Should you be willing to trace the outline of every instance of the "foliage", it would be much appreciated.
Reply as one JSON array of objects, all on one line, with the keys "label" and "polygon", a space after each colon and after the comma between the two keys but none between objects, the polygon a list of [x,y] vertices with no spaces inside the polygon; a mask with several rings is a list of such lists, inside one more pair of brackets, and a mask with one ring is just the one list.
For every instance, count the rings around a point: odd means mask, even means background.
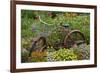
[{"label": "foliage", "polygon": [[22,49],[23,48],[27,48],[26,49],[30,48],[31,44],[31,40],[33,39],[28,38],[30,39],[26,39],[22,38],[21,41],[22,46],[21,44]]},{"label": "foliage", "polygon": [[38,58],[36,57],[32,58],[30,58],[29,62],[46,62],[48,60],[44,57],[42,58],[40,57]]},{"label": "foliage", "polygon": [[31,57],[28,57],[29,53],[26,51],[25,50],[21,53],[22,57],[21,56],[22,60],[20,61],[25,62],[46,62],[61,61],[67,61],[71,60],[69,61],[74,60],[86,60],[90,59],[90,46],[85,44],[82,44],[82,45],[68,49],[64,48],[59,48],[59,50],[55,50],[54,47],[50,46],[49,48],[49,46],[46,48],[48,49],[42,52],[32,52],[32,53]]},{"label": "foliage", "polygon": [[71,48],[77,56],[78,60],[88,59],[86,60],[90,59],[90,45],[83,44],[75,48]]},{"label": "foliage", "polygon": [[41,52],[35,51],[37,52],[32,52],[32,56],[30,57],[37,57],[37,58],[41,57],[42,58],[47,55],[46,52],[47,51]]},{"label": "foliage", "polygon": [[[51,43],[52,45],[52,41],[54,43],[55,41],[59,41],[60,37],[63,37],[58,35],[60,35],[57,27],[61,24],[59,23],[65,24],[69,24],[71,30],[72,29],[77,29],[81,31],[85,36],[88,44],[89,44],[90,40],[90,14],[88,13],[81,13],[65,12],[51,12],[53,14],[49,14],[50,12],[51,11],[38,11],[26,10],[22,10],[21,15],[22,15],[21,18],[21,37],[25,39],[26,41],[26,39],[35,37],[39,35],[40,34],[41,36],[41,31],[43,34],[43,32],[47,33],[54,29],[56,30],[52,31],[53,32],[48,38],[48,39]],[[40,19],[34,19],[34,17],[39,17],[37,16],[41,16],[41,19],[46,22],[49,23],[44,26],[45,25],[38,20]],[[55,17],[53,18],[50,16],[54,16],[55,13]]]},{"label": "foliage", "polygon": [[48,54],[45,52],[45,51],[43,52],[32,52],[32,55],[29,61],[32,62],[44,62],[48,60],[44,57]]},{"label": "foliage", "polygon": [[57,51],[51,53],[53,54],[51,55],[53,60],[56,61],[64,61],[73,60],[77,60],[77,56],[78,55],[74,54],[73,50],[70,50],[65,48],[61,48]]},{"label": "foliage", "polygon": [[[31,47],[32,43],[32,39],[38,36],[45,36],[47,41],[47,45],[49,45],[46,51],[48,51],[44,53],[34,52],[33,51],[32,56],[30,59],[28,56],[29,52],[24,51],[24,52],[22,51],[21,54],[21,61],[24,62],[38,62],[55,61],[61,61],[74,60],[78,60],[89,59],[90,57],[90,51],[89,47],[90,41],[90,14],[88,13],[84,13],[68,12],[61,12],[51,11],[53,12],[49,11],[41,11],[25,10],[21,10],[21,46],[22,50],[23,50],[23,47],[25,51],[25,49],[29,49]],[[60,33],[59,28],[58,28],[60,24],[69,24],[69,28],[72,30],[76,30],[75,29],[79,30],[85,35],[87,43],[85,43],[89,45],[79,46],[68,49],[60,47],[60,44],[58,50],[54,50],[57,48],[55,48],[55,44],[59,44],[60,41],[61,43],[64,39],[66,35],[63,31],[63,33]],[[41,19],[47,23],[49,24],[45,24],[41,23],[38,16],[41,16]],[[52,32],[52,34],[49,34],[49,32]],[[77,37],[73,36],[76,38],[79,38]]]},{"label": "foliage", "polygon": [[52,46],[47,46],[46,52],[47,50],[47,52],[51,52],[56,51],[54,47]]},{"label": "foliage", "polygon": [[25,49],[23,48],[21,52],[21,62],[23,63],[28,62],[28,60],[29,52]]}]

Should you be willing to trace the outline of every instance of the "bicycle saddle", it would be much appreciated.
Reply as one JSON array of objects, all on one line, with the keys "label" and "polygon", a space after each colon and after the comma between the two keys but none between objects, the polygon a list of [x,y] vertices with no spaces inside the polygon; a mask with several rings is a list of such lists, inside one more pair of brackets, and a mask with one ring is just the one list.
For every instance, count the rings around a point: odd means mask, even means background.
[{"label": "bicycle saddle", "polygon": [[70,27],[69,26],[69,24],[63,24],[62,26],[66,28]]}]

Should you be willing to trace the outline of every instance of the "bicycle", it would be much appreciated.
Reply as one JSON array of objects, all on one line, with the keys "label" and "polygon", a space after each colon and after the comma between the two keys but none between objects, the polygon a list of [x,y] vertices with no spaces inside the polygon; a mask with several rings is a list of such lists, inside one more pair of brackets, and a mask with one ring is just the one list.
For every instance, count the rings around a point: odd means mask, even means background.
[{"label": "bicycle", "polygon": [[[71,48],[71,47],[80,45],[86,43],[86,40],[84,34],[79,30],[72,30],[68,27],[70,26],[65,24],[60,23],[60,25],[50,31],[45,30],[41,32],[43,33],[39,35],[33,42],[29,52],[29,56],[31,56],[31,54],[34,50],[35,51],[41,52],[47,48],[47,46],[51,46],[50,45],[47,40],[46,37],[47,39],[49,35],[50,36],[53,32],[54,31],[56,30],[54,29],[59,29],[59,31],[58,32],[62,34],[64,38],[63,41],[61,38],[60,40],[62,41],[54,43],[54,45],[52,45],[54,49],[59,49],[59,47],[67,48]],[[44,23],[44,30],[45,28],[46,27],[48,23],[44,22],[39,15],[39,20],[43,25]]]}]

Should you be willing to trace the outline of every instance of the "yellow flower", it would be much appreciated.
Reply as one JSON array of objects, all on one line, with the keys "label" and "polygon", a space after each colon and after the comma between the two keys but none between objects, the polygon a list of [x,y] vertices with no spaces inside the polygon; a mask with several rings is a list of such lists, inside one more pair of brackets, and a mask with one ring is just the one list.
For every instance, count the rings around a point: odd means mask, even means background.
[{"label": "yellow flower", "polygon": [[53,46],[50,47],[53,48]]},{"label": "yellow flower", "polygon": [[46,48],[51,48],[49,46]]}]

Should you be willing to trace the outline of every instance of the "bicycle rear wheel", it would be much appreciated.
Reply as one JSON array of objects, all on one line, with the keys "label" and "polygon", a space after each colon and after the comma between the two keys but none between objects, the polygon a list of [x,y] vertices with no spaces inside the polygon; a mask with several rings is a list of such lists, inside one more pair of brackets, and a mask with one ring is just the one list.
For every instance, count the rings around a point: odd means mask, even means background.
[{"label": "bicycle rear wheel", "polygon": [[44,37],[40,37],[35,41],[34,41],[31,48],[30,47],[30,51],[29,56],[31,56],[31,54],[34,50],[35,53],[35,51],[42,52],[46,47],[46,38]]}]

